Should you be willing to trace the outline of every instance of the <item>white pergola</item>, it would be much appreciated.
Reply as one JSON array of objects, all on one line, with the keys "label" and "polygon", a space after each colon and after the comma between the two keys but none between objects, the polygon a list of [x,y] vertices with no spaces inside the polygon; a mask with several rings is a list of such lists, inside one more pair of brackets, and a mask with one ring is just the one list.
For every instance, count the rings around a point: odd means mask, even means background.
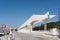
[{"label": "white pergola", "polygon": [[[18,28],[18,31],[22,31],[26,29],[28,27],[30,27],[30,30],[29,30],[31,33],[33,25],[39,23],[40,22],[47,21],[47,20],[52,18],[56,16],[57,15],[50,15],[48,11],[46,14],[42,15],[32,15],[23,25]],[[45,31],[47,28],[47,26],[45,22],[44,29]],[[28,31],[27,29],[26,31]]]}]

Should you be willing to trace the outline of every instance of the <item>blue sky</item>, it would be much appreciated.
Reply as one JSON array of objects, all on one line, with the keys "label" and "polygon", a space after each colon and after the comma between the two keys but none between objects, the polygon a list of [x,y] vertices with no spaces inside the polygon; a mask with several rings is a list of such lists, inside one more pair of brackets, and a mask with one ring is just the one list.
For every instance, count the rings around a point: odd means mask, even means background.
[{"label": "blue sky", "polygon": [[57,12],[58,14],[59,5],[60,7],[59,3],[60,5],[59,0],[0,0],[0,26],[1,28],[2,24],[5,24],[10,27],[18,27],[22,25],[31,15],[36,14],[45,14],[48,10],[50,13],[51,14],[57,15],[56,17],[48,21],[48,22],[53,21],[57,21],[58,17],[57,19],[58,16]]}]

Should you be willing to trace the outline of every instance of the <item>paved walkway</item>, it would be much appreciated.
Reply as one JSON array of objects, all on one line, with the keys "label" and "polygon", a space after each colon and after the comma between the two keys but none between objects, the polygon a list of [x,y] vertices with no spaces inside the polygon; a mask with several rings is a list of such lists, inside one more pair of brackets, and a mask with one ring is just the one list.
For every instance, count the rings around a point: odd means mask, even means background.
[{"label": "paved walkway", "polygon": [[31,33],[14,33],[16,34],[15,37],[16,40],[59,40],[55,37],[50,37],[46,36],[36,33],[37,34]]},{"label": "paved walkway", "polygon": [[[15,36],[13,40],[60,40],[57,37],[51,36],[50,35],[46,35],[41,32],[23,33],[22,32],[19,33],[19,32],[14,32],[13,34],[15,34]],[[10,39],[10,35],[2,36],[2,37],[0,37],[1,38],[1,40],[12,40],[12,39]],[[12,37],[11,38],[12,38]]]}]

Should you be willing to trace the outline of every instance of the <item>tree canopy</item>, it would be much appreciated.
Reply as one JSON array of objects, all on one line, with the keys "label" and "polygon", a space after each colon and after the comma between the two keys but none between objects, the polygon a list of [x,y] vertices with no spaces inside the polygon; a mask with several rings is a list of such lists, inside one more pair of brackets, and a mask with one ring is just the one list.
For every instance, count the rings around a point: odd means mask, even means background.
[{"label": "tree canopy", "polygon": [[[47,31],[48,30],[52,28],[60,28],[60,21],[56,21],[58,22],[54,22],[46,23],[47,27]],[[36,26],[32,29],[35,30],[44,30],[44,24],[41,24],[41,26]]]}]

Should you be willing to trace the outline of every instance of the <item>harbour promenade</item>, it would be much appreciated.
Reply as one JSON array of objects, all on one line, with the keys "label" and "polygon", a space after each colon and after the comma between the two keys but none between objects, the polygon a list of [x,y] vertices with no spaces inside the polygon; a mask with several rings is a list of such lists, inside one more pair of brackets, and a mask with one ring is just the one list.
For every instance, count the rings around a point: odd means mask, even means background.
[{"label": "harbour promenade", "polygon": [[[31,32],[28,33],[26,32],[27,33],[21,32],[15,32],[13,33],[14,37],[14,39],[10,39],[13,38],[9,36],[11,35],[7,35],[0,37],[0,40],[60,40],[58,37],[54,36],[48,35],[42,32],[36,32],[38,31],[34,32],[29,33]],[[15,35],[14,36],[14,34],[15,34]]]}]

